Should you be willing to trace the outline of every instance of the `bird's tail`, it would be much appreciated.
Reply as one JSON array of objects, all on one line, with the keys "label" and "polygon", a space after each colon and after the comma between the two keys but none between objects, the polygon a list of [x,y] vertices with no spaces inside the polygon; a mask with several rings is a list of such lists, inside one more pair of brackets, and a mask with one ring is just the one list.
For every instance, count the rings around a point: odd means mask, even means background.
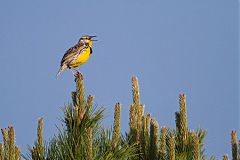
[{"label": "bird's tail", "polygon": [[59,70],[57,74],[56,73],[56,77],[57,79],[60,75],[67,67],[66,65],[62,65]]}]

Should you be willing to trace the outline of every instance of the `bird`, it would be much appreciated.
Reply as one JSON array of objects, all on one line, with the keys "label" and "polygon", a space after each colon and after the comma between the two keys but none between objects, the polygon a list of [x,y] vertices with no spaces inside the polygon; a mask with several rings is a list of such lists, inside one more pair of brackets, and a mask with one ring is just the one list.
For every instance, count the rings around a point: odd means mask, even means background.
[{"label": "bird", "polygon": [[89,58],[93,51],[92,46],[92,42],[98,40],[91,39],[97,36],[93,36],[85,35],[80,38],[77,44],[67,50],[64,55],[62,59],[60,64],[60,68],[56,76],[57,77],[67,68],[71,70],[74,75],[77,75],[75,74],[80,72],[76,69],[75,68],[85,63]]}]

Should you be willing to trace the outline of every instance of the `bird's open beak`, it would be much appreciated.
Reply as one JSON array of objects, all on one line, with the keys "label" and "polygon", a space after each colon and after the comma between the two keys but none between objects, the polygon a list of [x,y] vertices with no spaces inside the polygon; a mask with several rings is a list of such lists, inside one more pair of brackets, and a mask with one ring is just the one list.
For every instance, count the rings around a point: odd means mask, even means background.
[{"label": "bird's open beak", "polygon": [[91,38],[98,37],[96,36],[90,36],[91,40],[94,41],[98,41],[96,40]]}]

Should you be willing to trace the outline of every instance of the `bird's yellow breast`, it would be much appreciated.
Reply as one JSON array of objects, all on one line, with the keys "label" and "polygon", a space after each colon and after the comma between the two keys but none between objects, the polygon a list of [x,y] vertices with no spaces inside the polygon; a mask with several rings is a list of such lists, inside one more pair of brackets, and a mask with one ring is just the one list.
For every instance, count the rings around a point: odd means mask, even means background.
[{"label": "bird's yellow breast", "polygon": [[83,64],[89,59],[90,56],[90,52],[91,50],[89,46],[77,59],[77,60],[73,62],[70,66],[73,67],[77,67]]}]

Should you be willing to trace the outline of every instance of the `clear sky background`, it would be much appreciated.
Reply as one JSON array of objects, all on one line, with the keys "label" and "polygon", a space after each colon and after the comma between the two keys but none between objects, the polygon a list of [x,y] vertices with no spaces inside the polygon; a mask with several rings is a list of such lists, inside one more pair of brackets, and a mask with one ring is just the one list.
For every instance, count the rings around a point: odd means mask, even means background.
[{"label": "clear sky background", "polygon": [[185,0],[123,0],[119,1],[107,0],[99,0],[85,1],[81,0],[69,1],[54,0],[37,2],[23,0],[21,1],[0,1],[0,66],[1,70],[0,81],[0,128],[14,125],[16,132],[16,142],[25,153],[27,144],[32,145],[36,138],[37,118],[44,117],[44,136],[46,140],[52,137],[56,131],[55,125],[59,125],[59,118],[62,114],[61,108],[71,101],[71,93],[75,88],[74,78],[69,70],[64,72],[59,79],[55,78],[61,58],[67,49],[77,42],[80,37],[86,34],[97,35],[99,41],[95,42],[93,48],[93,53],[89,61],[78,69],[84,74],[86,94],[93,94],[97,105],[106,107],[106,118],[104,122],[105,126],[110,126],[113,121],[113,111],[114,105],[118,100],[122,105],[121,123],[124,131],[128,130],[128,112],[131,101],[131,76],[136,75],[139,79],[141,102],[146,106],[145,110],[158,120],[160,126],[166,126],[175,127],[174,112],[179,110],[178,105],[178,93],[185,93],[187,97],[187,112],[189,128],[195,130],[199,127],[206,129],[208,133],[205,140],[206,144],[206,151],[208,155],[215,155],[219,158],[227,152],[231,156],[230,134],[232,129],[238,129],[238,135],[240,139],[238,92],[238,26],[238,2],[233,0],[203,0],[199,1]]}]

